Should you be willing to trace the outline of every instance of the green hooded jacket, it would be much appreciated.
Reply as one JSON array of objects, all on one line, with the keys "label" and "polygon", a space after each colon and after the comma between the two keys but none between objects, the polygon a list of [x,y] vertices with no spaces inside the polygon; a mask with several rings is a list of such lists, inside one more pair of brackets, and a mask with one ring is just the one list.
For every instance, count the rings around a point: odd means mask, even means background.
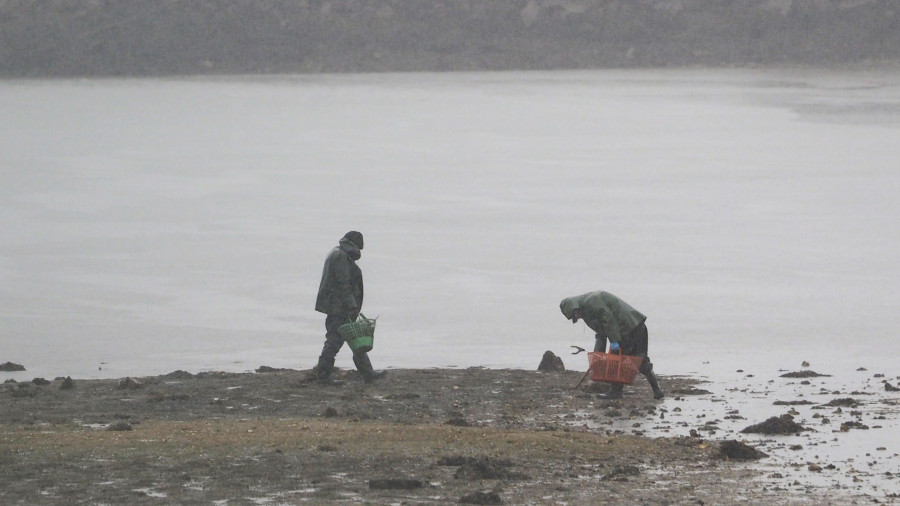
[{"label": "green hooded jacket", "polygon": [[363,280],[361,270],[356,262],[361,256],[360,248],[346,237],[340,240],[339,246],[333,248],[326,259],[315,306],[316,311],[331,315],[349,315],[355,310],[357,311],[362,308],[363,298]]},{"label": "green hooded jacket", "polygon": [[632,330],[645,321],[647,317],[613,294],[603,291],[596,291],[563,299],[560,304],[560,309],[567,319],[572,319],[575,309],[580,309],[584,321],[598,336],[605,337],[612,342],[619,342],[629,336]]}]

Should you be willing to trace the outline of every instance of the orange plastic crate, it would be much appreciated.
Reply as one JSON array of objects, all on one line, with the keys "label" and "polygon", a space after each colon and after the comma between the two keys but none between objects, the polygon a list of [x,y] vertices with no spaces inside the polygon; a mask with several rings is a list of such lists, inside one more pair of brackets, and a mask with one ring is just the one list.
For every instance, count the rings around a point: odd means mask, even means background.
[{"label": "orange plastic crate", "polygon": [[589,367],[592,381],[599,381],[611,383],[628,384],[632,384],[636,375],[639,371],[643,358],[633,356],[614,354],[609,354],[601,352],[588,352]]}]

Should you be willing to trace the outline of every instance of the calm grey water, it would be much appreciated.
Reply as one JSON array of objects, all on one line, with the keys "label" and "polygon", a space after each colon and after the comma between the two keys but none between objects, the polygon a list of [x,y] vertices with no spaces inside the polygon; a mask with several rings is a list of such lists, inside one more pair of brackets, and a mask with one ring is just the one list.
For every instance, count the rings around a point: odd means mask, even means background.
[{"label": "calm grey water", "polygon": [[[592,333],[563,319],[557,305],[563,297],[600,289],[616,293],[649,316],[652,356],[660,374],[733,372],[736,367],[797,368],[802,360],[833,371],[883,367],[897,373],[900,269],[900,73],[799,71],[694,71],[417,74],[189,79],[0,81],[0,360],[25,364],[29,372],[1,377],[117,377],[183,370],[247,370],[262,366],[312,368],[322,343],[324,317],[312,311],[324,255],[348,229],[365,233],[366,315],[380,316],[373,361],[377,367],[473,366],[535,368],[546,349],[562,355],[570,369],[586,367],[585,356],[569,357],[570,345],[591,346]],[[337,365],[353,367],[345,349]]]}]

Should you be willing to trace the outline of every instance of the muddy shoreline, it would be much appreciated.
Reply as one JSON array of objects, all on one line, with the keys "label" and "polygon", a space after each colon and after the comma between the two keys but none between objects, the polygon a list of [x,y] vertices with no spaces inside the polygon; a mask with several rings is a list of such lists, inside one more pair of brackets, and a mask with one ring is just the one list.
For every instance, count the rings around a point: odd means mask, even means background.
[{"label": "muddy shoreline", "polygon": [[190,373],[179,371],[156,377],[86,380],[13,383],[0,384],[0,502],[7,504],[315,504],[338,503],[405,504],[596,504],[600,502],[651,504],[722,504],[726,503],[829,504],[892,502],[892,497],[873,498],[848,491],[771,485],[752,462],[725,458],[722,442],[704,438],[697,430],[663,437],[647,437],[645,430],[685,409],[695,397],[709,394],[699,380],[681,377],[661,377],[668,398],[655,402],[646,383],[639,379],[620,401],[598,399],[605,384],[586,382],[576,389],[581,371],[540,372],[524,370],[458,369],[400,369],[367,386],[354,371],[338,371],[342,385],[325,387],[309,381],[310,371],[261,369],[254,373]]}]

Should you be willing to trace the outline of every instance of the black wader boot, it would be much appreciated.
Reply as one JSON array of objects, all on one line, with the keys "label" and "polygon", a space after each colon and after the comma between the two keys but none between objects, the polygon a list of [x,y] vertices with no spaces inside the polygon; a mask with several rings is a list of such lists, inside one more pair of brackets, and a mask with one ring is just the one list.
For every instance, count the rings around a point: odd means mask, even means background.
[{"label": "black wader boot", "polygon": [[334,358],[328,359],[329,358],[320,357],[316,369],[316,378],[318,383],[322,385],[339,385],[342,383],[331,378],[331,376],[334,364]]},{"label": "black wader boot", "polygon": [[639,370],[647,379],[653,391],[653,395],[654,399],[661,399],[665,396],[659,385],[658,380],[653,370],[653,366],[649,359],[645,358]]},{"label": "black wader boot", "polygon": [[385,371],[374,371],[372,364],[365,352],[360,354],[353,354],[353,361],[366,383],[371,383],[377,379],[383,377],[388,373]]},{"label": "black wader boot", "polygon": [[655,374],[651,371],[646,374],[646,377],[650,385],[653,390],[654,399],[662,399],[665,395],[658,384],[658,380]]}]

